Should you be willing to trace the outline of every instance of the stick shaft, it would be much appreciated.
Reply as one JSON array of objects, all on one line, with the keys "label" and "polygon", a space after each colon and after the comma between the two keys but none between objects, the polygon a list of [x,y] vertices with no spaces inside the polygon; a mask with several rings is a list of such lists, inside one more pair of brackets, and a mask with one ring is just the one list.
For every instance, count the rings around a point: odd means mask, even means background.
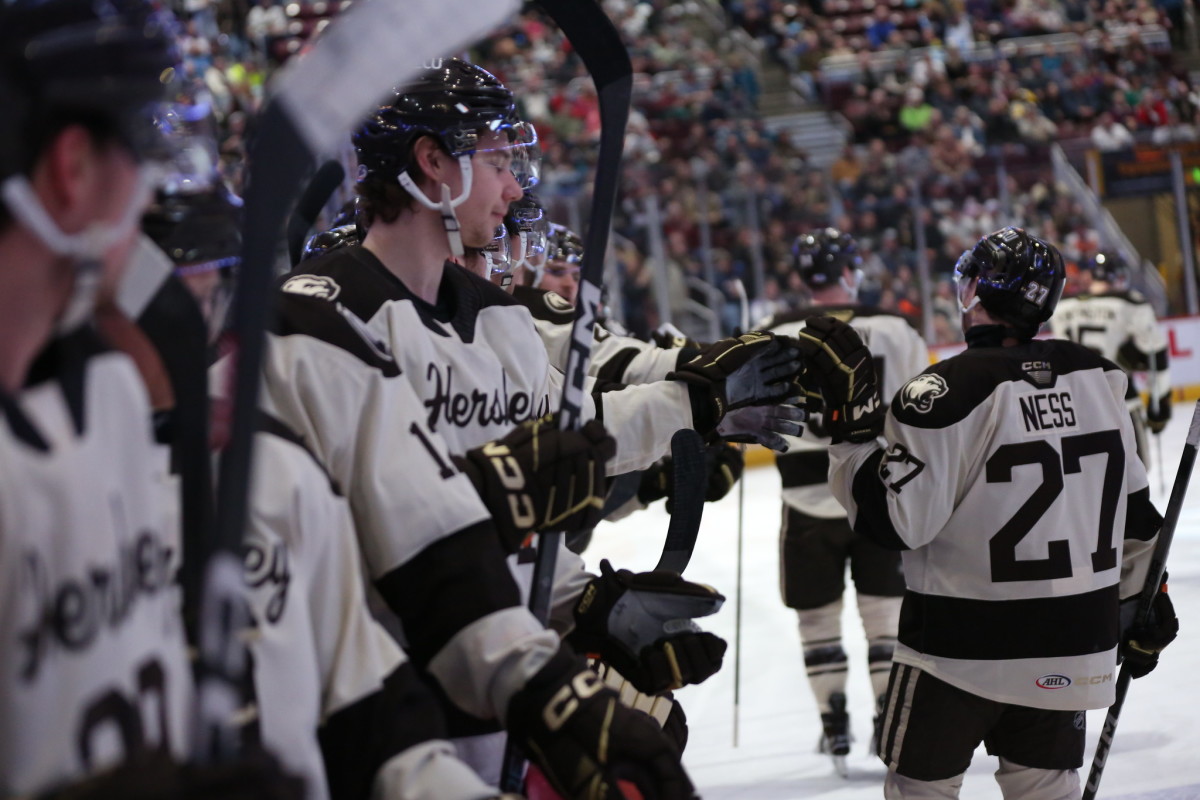
[{"label": "stick shaft", "polygon": [[[1164,519],[1153,552],[1147,578],[1140,595],[1135,619],[1141,623],[1147,618],[1154,598],[1160,587],[1166,563],[1200,444],[1200,401],[1197,400]],[[1131,679],[1127,666],[1123,666],[1119,674],[1116,690],[1116,699],[1109,709],[1094,756],[1082,800],[1093,800],[1096,796]]]}]

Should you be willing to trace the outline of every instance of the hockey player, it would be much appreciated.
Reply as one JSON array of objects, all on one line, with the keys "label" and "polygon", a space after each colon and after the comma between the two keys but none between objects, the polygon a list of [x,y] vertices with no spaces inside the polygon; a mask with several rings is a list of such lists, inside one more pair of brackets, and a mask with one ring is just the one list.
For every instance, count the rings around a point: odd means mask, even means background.
[{"label": "hockey player", "polygon": [[1120,256],[1098,252],[1086,266],[1091,282],[1086,293],[1062,299],[1050,321],[1052,335],[1079,343],[1115,362],[1128,372],[1149,370],[1151,377],[1147,401],[1144,410],[1132,378],[1129,383],[1128,400],[1137,438],[1138,452],[1144,463],[1149,464],[1144,429],[1159,435],[1171,417],[1171,386],[1168,364],[1168,343],[1151,306],[1142,295],[1128,286],[1128,267]]},{"label": "hockey player", "polygon": [[[345,499],[301,439],[276,418],[262,415],[255,454],[255,478],[244,550],[251,608],[257,629],[251,640],[258,728],[263,744],[295,774],[303,777],[308,798],[381,798],[403,800],[494,798],[497,792],[454,756],[453,746],[443,739],[443,719],[430,692],[389,634],[369,613],[352,521]],[[200,520],[198,536],[209,513],[194,486],[208,487],[206,447],[197,457],[190,440],[194,435],[207,443],[207,418],[190,407],[206,399],[206,317],[219,312],[220,304],[209,302],[240,261],[240,204],[218,180],[210,188],[181,192],[161,193],[142,221],[175,276],[128,273],[122,287],[127,298],[151,295],[145,309],[129,308],[151,339],[169,370],[175,403],[166,424],[183,486],[184,525]]]},{"label": "hockey player", "polygon": [[548,239],[547,255],[542,266],[534,271],[530,285],[538,289],[557,293],[573,306],[577,298],[583,250],[583,242],[579,236],[564,226],[551,223]]},{"label": "hockey player", "polygon": [[1085,709],[1107,707],[1114,699],[1114,672],[1119,653],[1132,661],[1137,677],[1151,670],[1178,626],[1166,593],[1158,592],[1151,623],[1135,630],[1120,624],[1122,600],[1135,604],[1161,518],[1152,506],[1125,405],[1126,376],[1117,366],[1075,343],[1032,338],[1056,307],[1064,282],[1064,264],[1055,248],[1017,228],[1006,228],[982,238],[956,265],[967,350],[910,379],[885,408],[870,353],[852,328],[831,317],[813,317],[799,336],[824,399],[831,444],[830,485],[857,533],[902,551],[907,584],[878,752],[888,766],[884,795],[889,798],[956,798],[973,752],[982,740],[1000,762],[996,777],[1005,799],[1062,800],[1080,797],[1078,770],[1083,758]]},{"label": "hockey player", "polygon": [[[845,758],[851,746],[846,693],[847,657],[842,644],[841,618],[847,565],[855,585],[858,609],[867,638],[869,675],[879,711],[890,671],[904,582],[898,553],[852,533],[844,508],[834,498],[828,485],[829,437],[819,414],[810,407],[810,420],[803,437],[792,441],[790,451],[775,458],[782,479],[783,521],[781,532],[781,589],[785,605],[797,610],[806,671],[820,710],[823,730],[818,749],[833,756],[838,771],[845,775]],[[829,228],[799,236],[792,247],[793,267],[811,294],[811,306],[774,315],[763,327],[778,334],[795,336],[810,317],[829,314],[851,325],[870,349],[883,397],[890,399],[908,378],[924,370],[931,363],[923,340],[903,317],[856,304],[859,278],[857,246],[851,235]]]},{"label": "hockey player", "polygon": [[[577,433],[563,433],[539,417],[550,405],[550,385],[542,377],[545,351],[527,347],[533,325],[516,319],[508,295],[445,259],[485,244],[519,190],[511,172],[512,96],[484,71],[449,59],[395,99],[384,127],[367,128],[362,189],[370,229],[363,247],[346,247],[309,260],[284,280],[265,373],[266,408],[300,434],[348,496],[371,581],[401,623],[409,655],[447,695],[463,719],[497,720],[515,735],[565,796],[609,796],[616,770],[636,770],[639,784],[665,798],[690,797],[690,785],[673,750],[650,719],[619,707],[613,694],[524,609],[503,553],[517,551],[531,530],[587,524],[602,501],[601,465],[612,457],[612,442],[594,422]],[[615,570],[597,579],[563,570],[560,577],[572,590],[556,608],[555,619],[603,634],[618,601],[647,593],[711,604],[714,592],[677,579],[668,586]],[[632,661],[650,682],[700,680],[720,664],[703,646],[710,639],[689,631],[631,650]],[[595,601],[578,610],[574,603],[586,585]],[[619,648],[626,629],[614,629],[607,641]]]},{"label": "hockey player", "polygon": [[97,292],[113,290],[154,184],[144,165],[159,143],[150,108],[162,98],[161,74],[175,63],[172,21],[138,0],[45,0],[0,6],[0,268],[6,288],[0,294],[0,397],[5,423],[0,451],[0,620],[4,657],[0,659],[0,796],[31,796],[155,753],[169,758],[187,753],[191,683],[175,576],[181,543],[165,502],[166,461],[152,441],[149,398],[129,358],[108,348],[91,323]]}]

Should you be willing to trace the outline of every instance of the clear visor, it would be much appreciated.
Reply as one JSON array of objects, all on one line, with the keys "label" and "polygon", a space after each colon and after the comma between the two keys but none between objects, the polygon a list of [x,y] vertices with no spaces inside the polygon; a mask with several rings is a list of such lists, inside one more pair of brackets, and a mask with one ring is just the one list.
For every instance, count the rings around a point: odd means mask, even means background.
[{"label": "clear visor", "polygon": [[475,152],[486,157],[503,159],[522,189],[530,189],[536,186],[540,179],[541,152],[535,127],[531,123],[523,122],[512,124],[498,121],[489,124],[488,131],[502,135],[506,140],[489,147],[478,147]]},{"label": "clear visor", "polygon": [[482,249],[481,253],[487,265],[490,275],[504,275],[510,272],[515,265],[511,258],[509,240],[506,229],[502,225],[497,228],[495,237]]},{"label": "clear visor", "polygon": [[965,314],[979,303],[979,298],[976,293],[978,267],[969,250],[961,256],[956,265],[954,275],[954,282],[960,313]]},{"label": "clear visor", "polygon": [[169,194],[192,194],[210,190],[218,179],[219,163],[215,124],[210,106],[206,103],[177,102],[160,104],[155,115],[154,124],[164,144],[162,155],[158,160],[162,169],[162,190]]}]

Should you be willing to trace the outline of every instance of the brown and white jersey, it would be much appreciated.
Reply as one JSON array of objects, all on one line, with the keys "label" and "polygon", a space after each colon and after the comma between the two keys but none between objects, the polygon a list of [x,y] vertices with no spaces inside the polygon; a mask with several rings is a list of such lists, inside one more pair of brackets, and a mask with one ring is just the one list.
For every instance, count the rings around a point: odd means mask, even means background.
[{"label": "brown and white jersey", "polygon": [[[764,323],[764,330],[794,337],[812,316],[832,315],[851,325],[872,352],[883,398],[892,398],[907,379],[927,368],[930,360],[926,344],[909,322],[902,316],[859,305],[838,305],[807,308],[775,315]],[[830,441],[819,413],[812,413],[801,437],[786,437],[789,445],[788,453],[776,455],[776,463],[781,475],[784,504],[810,516],[829,519],[846,517],[846,512],[832,495],[828,483],[829,459],[828,449]]]},{"label": "brown and white jersey", "polygon": [[[429,693],[397,644],[370,613],[349,504],[302,440],[278,420],[263,415],[255,449],[255,481],[245,547],[246,575],[257,632],[252,647],[262,740],[290,771],[305,777],[308,798],[366,797],[372,788],[382,798],[443,797],[464,800],[494,796],[494,792],[457,759],[447,741],[437,712],[405,701],[415,693]],[[409,749],[424,753],[422,770],[404,768]]]},{"label": "brown and white jersey", "polygon": [[[593,328],[593,346],[588,374],[602,382],[629,385],[638,385],[662,380],[681,363],[696,354],[694,350],[682,348],[665,348],[624,334],[611,331],[599,320]],[[565,371],[575,313],[574,307],[558,293],[518,285],[511,295],[529,311],[546,348],[551,364],[561,372]]]},{"label": "brown and white jersey", "polygon": [[0,796],[32,794],[101,771],[144,749],[163,747],[179,757],[188,753],[192,680],[187,657],[177,580],[180,540],[169,498],[166,452],[152,442],[150,409],[144,386],[132,362],[123,354],[109,351],[88,328],[54,341],[35,362],[29,384],[17,395],[0,398],[0,615]]},{"label": "brown and white jersey", "polygon": [[[452,263],[445,263],[436,305],[418,298],[367,249],[356,246],[337,249],[304,263],[282,283],[284,293],[334,300],[366,323],[373,334],[386,344],[425,410],[426,424],[457,454],[503,436],[518,423],[557,410],[562,395],[563,373],[552,365],[529,312],[502,289]],[[670,437],[680,428],[692,424],[686,385],[673,382],[664,388],[629,387],[619,404],[610,404],[590,381],[585,394],[585,418],[599,416],[617,441],[617,454],[609,463],[610,475],[644,468],[669,450]]]},{"label": "brown and white jersey", "polygon": [[[280,292],[263,368],[262,408],[297,434],[345,494],[369,580],[403,624],[406,652],[419,667],[429,672],[463,711],[484,718],[502,717],[511,696],[558,650],[558,640],[524,608],[489,514],[469,479],[453,466],[446,443],[426,424],[427,414],[385,342],[378,340],[362,321],[337,303],[312,294]],[[218,375],[213,387],[225,385]]]},{"label": "brown and white jersey", "polygon": [[1085,346],[1129,371],[1153,371],[1154,386],[1149,387],[1154,397],[1169,395],[1171,390],[1168,360],[1168,342],[1151,306],[1144,296],[1135,291],[1113,291],[1097,294],[1084,294],[1061,299],[1049,324],[1053,335]]},{"label": "brown and white jersey", "polygon": [[914,665],[957,687],[992,700],[1046,709],[1075,710],[1108,706],[1114,698],[1119,599],[1140,591],[1152,541],[1162,520],[1149,502],[1145,470],[1135,451],[1132,424],[1124,402],[1127,376],[1113,363],[1076,344],[1059,340],[1035,340],[1012,347],[973,346],[905,383],[892,401],[884,429],[885,448],[876,443],[832,445],[830,483],[856,531],[903,553],[906,588],[894,660]]}]

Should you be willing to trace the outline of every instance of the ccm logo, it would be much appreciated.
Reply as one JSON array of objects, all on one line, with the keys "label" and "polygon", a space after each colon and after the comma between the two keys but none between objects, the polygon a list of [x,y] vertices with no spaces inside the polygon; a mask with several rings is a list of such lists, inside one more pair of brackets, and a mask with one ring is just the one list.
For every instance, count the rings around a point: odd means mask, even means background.
[{"label": "ccm logo", "polygon": [[1072,684],[1072,680],[1067,676],[1059,674],[1050,674],[1039,677],[1035,682],[1039,688],[1051,690],[1059,689],[1068,687]]}]

